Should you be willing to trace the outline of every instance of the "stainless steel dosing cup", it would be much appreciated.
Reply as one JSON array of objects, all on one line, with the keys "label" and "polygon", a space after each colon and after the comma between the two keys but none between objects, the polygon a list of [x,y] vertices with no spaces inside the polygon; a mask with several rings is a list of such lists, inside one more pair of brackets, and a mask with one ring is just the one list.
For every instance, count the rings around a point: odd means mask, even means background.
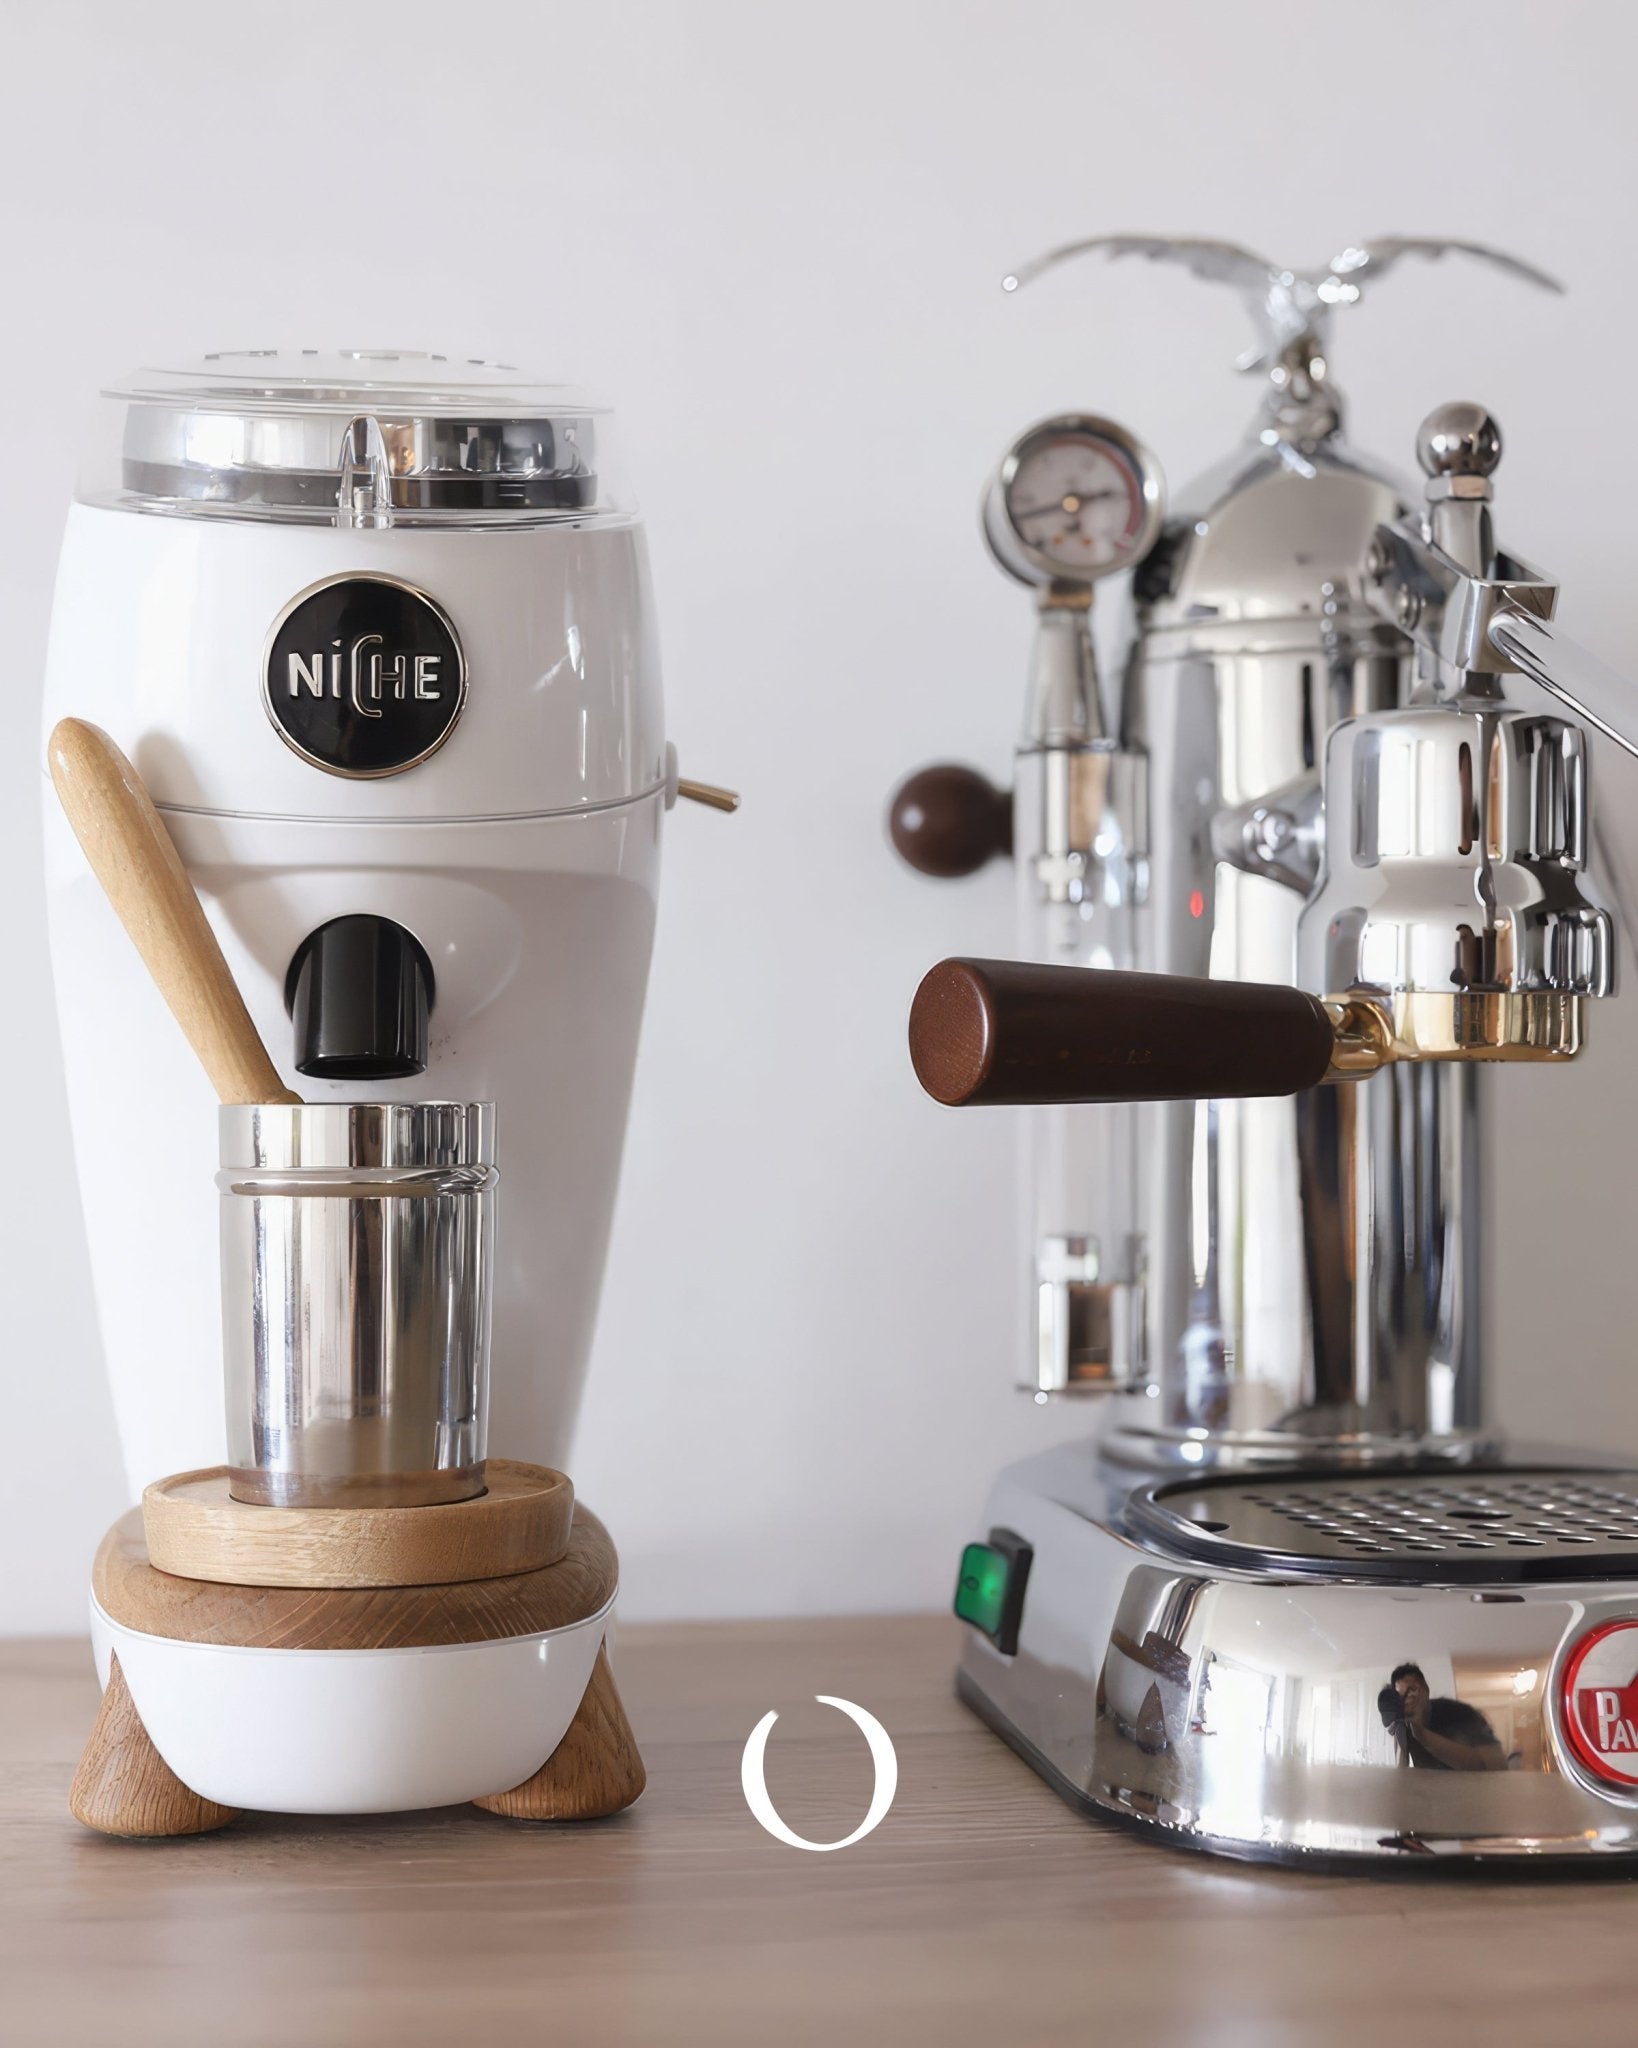
[{"label": "stainless steel dosing cup", "polygon": [[487,1103],[348,1103],[313,1106],[241,1105],[220,1110],[221,1252],[230,1490],[235,1499],[275,1507],[407,1506],[459,1501],[483,1492],[493,1265],[494,1109]]}]

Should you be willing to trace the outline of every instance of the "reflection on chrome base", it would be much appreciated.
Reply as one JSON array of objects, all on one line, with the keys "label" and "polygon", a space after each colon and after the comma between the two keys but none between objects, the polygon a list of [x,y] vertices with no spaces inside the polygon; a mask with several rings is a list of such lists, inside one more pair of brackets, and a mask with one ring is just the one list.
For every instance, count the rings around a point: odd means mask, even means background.
[{"label": "reflection on chrome base", "polygon": [[958,1683],[961,1696],[1072,1803],[1199,1850],[1274,1861],[1593,1860],[1621,1863],[1638,1854],[1638,1475],[1566,1465],[1498,1469],[1167,1483],[1136,1489],[1085,1445],[1068,1445],[1010,1467],[991,1490],[987,1525],[1029,1546],[1015,1654],[1002,1656],[977,1629],[967,1636]]}]

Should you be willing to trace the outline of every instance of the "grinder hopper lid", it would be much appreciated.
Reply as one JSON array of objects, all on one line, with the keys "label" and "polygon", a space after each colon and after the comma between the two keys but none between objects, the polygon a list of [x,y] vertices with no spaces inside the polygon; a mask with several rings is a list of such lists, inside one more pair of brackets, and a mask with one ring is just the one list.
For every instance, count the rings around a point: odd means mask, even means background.
[{"label": "grinder hopper lid", "polygon": [[88,502],[157,514],[371,527],[415,524],[458,527],[624,520],[636,509],[609,462],[609,409],[571,386],[539,380],[502,363],[411,351],[294,349],[222,351],[178,367],[142,367],[101,394],[99,428],[77,495]]}]

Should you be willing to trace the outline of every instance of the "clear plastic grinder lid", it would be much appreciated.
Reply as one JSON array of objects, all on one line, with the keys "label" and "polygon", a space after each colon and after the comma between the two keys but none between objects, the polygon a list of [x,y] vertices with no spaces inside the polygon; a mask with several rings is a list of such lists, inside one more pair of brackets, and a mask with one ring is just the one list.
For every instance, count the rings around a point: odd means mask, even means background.
[{"label": "clear plastic grinder lid", "polygon": [[88,502],[174,516],[221,517],[349,526],[599,523],[628,516],[635,509],[609,464],[609,410],[570,386],[539,381],[504,364],[406,350],[218,352],[181,367],[143,367],[101,394],[98,430],[77,494]]}]

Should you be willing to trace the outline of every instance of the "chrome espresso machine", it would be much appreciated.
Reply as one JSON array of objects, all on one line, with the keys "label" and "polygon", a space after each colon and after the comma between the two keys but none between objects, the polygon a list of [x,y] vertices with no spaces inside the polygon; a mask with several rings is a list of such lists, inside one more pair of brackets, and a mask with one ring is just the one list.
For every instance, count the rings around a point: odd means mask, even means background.
[{"label": "chrome espresso machine", "polygon": [[[1221,243],[1107,236],[1054,251],[1017,279],[1089,250],[1173,260],[1242,291],[1258,317],[1265,392],[1249,440],[1166,510],[1158,466],[1125,429],[1090,414],[1044,420],[1009,450],[984,498],[984,534],[1000,566],[1036,591],[1037,632],[1013,792],[948,764],[913,775],[893,799],[893,841],[922,872],[955,877],[1010,849],[1021,895],[1019,959],[943,961],[921,983],[909,1023],[917,1076],[940,1102],[1024,1105],[1026,1384],[1037,1397],[1108,1394],[1099,1437],[1031,1456],[1000,1474],[959,1571],[960,1695],[1069,1800],[1175,1844],[1276,1860],[1604,1859],[1638,1854],[1638,1477],[1590,1457],[1539,1464],[1508,1456],[1483,1409],[1482,1063],[1571,1059],[1614,976],[1612,921],[1589,884],[1588,726],[1636,752],[1638,691],[1554,631],[1555,583],[1497,544],[1491,507],[1502,436],[1482,407],[1443,405],[1420,428],[1420,491],[1348,447],[1330,365],[1329,318],[1402,257],[1459,252],[1556,290],[1538,271],[1474,244],[1394,239],[1348,248],[1319,273],[1295,273]],[[1097,583],[1129,570],[1134,615],[1117,688],[1100,681],[1089,619]]]}]

